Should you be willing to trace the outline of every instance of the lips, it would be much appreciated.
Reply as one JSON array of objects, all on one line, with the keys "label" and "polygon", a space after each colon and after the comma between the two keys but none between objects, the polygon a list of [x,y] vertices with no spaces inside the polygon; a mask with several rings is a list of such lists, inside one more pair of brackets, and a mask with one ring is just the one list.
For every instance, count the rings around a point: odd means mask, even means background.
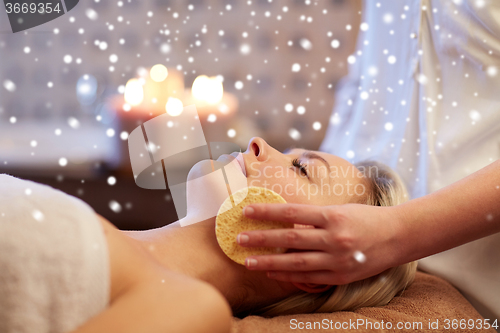
[{"label": "lips", "polygon": [[245,162],[242,153],[236,152],[234,152],[230,154],[231,156],[235,157],[242,171],[246,178],[246,175],[247,177]]}]

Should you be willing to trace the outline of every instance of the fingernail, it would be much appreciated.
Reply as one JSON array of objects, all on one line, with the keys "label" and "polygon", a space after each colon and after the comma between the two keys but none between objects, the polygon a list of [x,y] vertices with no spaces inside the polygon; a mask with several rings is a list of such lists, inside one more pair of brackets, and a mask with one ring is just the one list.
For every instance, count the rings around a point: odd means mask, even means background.
[{"label": "fingernail", "polygon": [[251,216],[254,212],[254,208],[247,206],[243,208],[243,214],[246,216]]},{"label": "fingernail", "polygon": [[255,267],[257,264],[257,260],[252,258],[247,258],[245,261],[245,265],[248,267]]},{"label": "fingernail", "polygon": [[267,276],[270,278],[274,278],[276,275],[276,273],[274,272],[267,272]]},{"label": "fingernail", "polygon": [[238,234],[237,239],[238,244],[244,244],[248,243],[249,239],[249,236],[244,234]]}]

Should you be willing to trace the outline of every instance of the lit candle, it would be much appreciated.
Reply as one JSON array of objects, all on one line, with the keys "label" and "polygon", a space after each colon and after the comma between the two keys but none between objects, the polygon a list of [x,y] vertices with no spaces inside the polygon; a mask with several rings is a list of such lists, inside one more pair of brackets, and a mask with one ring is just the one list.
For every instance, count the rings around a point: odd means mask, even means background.
[{"label": "lit candle", "polygon": [[204,75],[201,75],[196,78],[193,83],[192,88],[192,95],[197,99],[205,102],[209,104],[215,104],[221,101],[224,93],[223,88],[222,82],[216,77],[212,77],[210,78]]},{"label": "lit candle", "polygon": [[210,113],[215,114],[229,115],[236,111],[238,106],[238,102],[235,96],[226,92],[224,92],[222,82],[218,77],[208,77],[204,75],[200,75],[194,81],[190,92],[188,88],[185,92],[185,105],[195,104],[199,113],[202,114],[206,114]]},{"label": "lit candle", "polygon": [[141,83],[136,79],[130,79],[127,83],[125,89],[124,96],[125,102],[131,106],[135,106],[140,104],[143,101],[144,97],[143,87]]},{"label": "lit candle", "polygon": [[179,103],[175,99],[181,102],[184,96],[184,82],[182,73],[173,69],[168,70],[165,66],[159,64],[152,67],[149,71],[143,70],[140,78],[134,78],[129,80],[126,85],[124,95],[125,103],[122,107],[125,112],[140,112],[150,114],[154,116],[161,114],[165,112],[170,98],[174,98],[170,103],[170,110],[178,109]]},{"label": "lit candle", "polygon": [[202,75],[198,76],[194,81],[191,89],[185,89],[183,76],[182,72],[172,69],[168,69],[159,63],[148,70],[144,68],[139,72],[139,77],[130,79],[126,85],[123,98],[120,96],[115,103],[132,118],[150,118],[166,112],[172,116],[180,114],[185,106],[195,104],[200,115],[208,115],[211,122],[219,116],[225,117],[234,113],[238,106],[238,101],[235,96],[224,91],[221,78]]}]

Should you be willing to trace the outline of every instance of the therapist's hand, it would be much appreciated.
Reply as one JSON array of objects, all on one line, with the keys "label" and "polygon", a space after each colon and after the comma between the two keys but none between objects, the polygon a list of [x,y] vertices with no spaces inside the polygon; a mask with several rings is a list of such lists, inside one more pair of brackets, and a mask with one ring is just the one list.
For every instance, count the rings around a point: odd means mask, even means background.
[{"label": "therapist's hand", "polygon": [[281,254],[257,256],[249,256],[244,263],[248,269],[268,271],[268,277],[277,280],[300,283],[310,283],[340,285],[370,277],[402,263],[402,247],[398,242],[401,226],[399,212],[392,207],[380,207],[357,204],[351,204],[332,206],[321,206],[290,204],[253,204],[245,207],[244,215],[251,218],[287,222],[294,224],[308,225],[309,228],[280,229],[251,231],[240,233],[237,240],[242,247],[281,247],[300,250]]}]

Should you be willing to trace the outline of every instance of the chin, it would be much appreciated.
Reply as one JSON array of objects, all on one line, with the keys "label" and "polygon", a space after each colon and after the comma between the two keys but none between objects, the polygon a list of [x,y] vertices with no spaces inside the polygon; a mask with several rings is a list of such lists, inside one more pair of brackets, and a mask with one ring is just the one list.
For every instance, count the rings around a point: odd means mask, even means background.
[{"label": "chin", "polygon": [[[240,189],[247,187],[247,179],[242,172],[237,161],[235,160],[229,163],[210,160],[202,160],[194,165],[188,174],[186,187],[187,195],[188,214],[193,213],[201,220],[207,219],[216,216],[219,209],[225,199],[229,197],[229,190],[225,180],[228,180],[230,189],[233,194]],[[222,169],[224,170],[226,176],[225,178]]]},{"label": "chin", "polygon": [[207,175],[212,172],[213,172],[213,161],[209,159],[205,159],[207,160],[202,160],[196,163],[190,170],[187,177],[187,181],[190,181]]},{"label": "chin", "polygon": [[227,188],[225,179],[222,170],[224,170],[225,175],[233,192],[244,187],[248,187],[247,179],[242,172],[236,159],[229,161],[221,161],[206,159],[198,162],[191,168],[187,177],[188,182],[199,179],[197,182],[204,182],[202,181],[210,182],[212,186],[221,187],[225,189]]}]

